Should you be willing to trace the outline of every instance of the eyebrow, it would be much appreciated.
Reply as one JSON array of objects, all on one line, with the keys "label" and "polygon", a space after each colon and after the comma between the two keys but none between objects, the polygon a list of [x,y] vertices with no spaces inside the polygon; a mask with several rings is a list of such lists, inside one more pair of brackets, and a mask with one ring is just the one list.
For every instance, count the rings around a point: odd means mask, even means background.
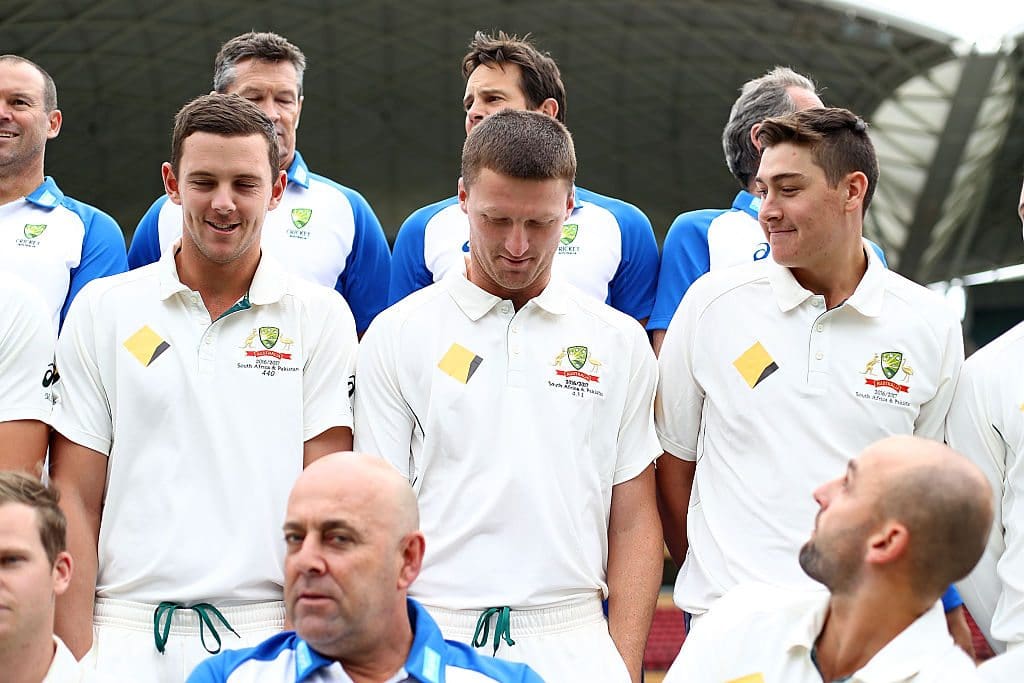
[{"label": "eyebrow", "polygon": [[[327,519],[320,522],[312,527],[313,529],[321,532],[339,529],[347,530],[357,534],[359,530],[345,520]],[[284,531],[305,530],[311,528],[299,522],[286,522],[283,527]]]},{"label": "eyebrow", "polygon": [[848,482],[852,482],[857,472],[857,465],[854,460],[850,460],[848,464],[847,471],[846,475]]},{"label": "eyebrow", "polygon": [[[774,182],[778,182],[789,179],[801,179],[806,178],[804,174],[796,172],[788,172],[786,173],[780,173],[770,177],[768,180]],[[763,184],[767,184],[767,181],[758,176],[755,177],[755,182]]]},{"label": "eyebrow", "polygon": [[[214,179],[216,178],[215,174],[207,171],[200,170],[191,172],[186,176],[186,180],[199,179]],[[245,180],[258,181],[262,178],[257,174],[240,174],[232,177],[235,180]]]}]

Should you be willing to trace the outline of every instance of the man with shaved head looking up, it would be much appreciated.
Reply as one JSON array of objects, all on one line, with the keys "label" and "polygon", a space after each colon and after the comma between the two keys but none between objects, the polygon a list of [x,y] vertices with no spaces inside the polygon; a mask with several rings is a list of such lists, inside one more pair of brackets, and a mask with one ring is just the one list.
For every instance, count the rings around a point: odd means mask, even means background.
[{"label": "man with shaved head looking up", "polygon": [[414,680],[437,681],[461,682],[498,681],[533,683],[541,680],[526,666],[478,656],[470,646],[445,641],[429,614],[406,594],[420,570],[425,544],[414,494],[406,481],[385,460],[364,454],[334,453],[311,464],[298,479],[289,498],[283,534],[287,548],[285,564],[285,611],[296,630],[271,637],[255,648],[228,652],[202,663],[193,673],[189,683],[248,681],[274,673],[276,680],[352,681],[359,683]]},{"label": "man with shaved head looking up", "polygon": [[993,517],[991,489],[980,469],[942,443],[909,436],[896,436],[874,443],[849,463],[843,476],[820,486],[813,494],[819,508],[811,538],[802,547],[798,557],[803,571],[829,591],[778,589],[756,584],[739,587],[718,601],[689,637],[664,681],[695,683],[718,681],[859,681],[968,682],[978,680],[973,663],[949,637],[939,599],[947,585],[966,576],[982,554]]}]

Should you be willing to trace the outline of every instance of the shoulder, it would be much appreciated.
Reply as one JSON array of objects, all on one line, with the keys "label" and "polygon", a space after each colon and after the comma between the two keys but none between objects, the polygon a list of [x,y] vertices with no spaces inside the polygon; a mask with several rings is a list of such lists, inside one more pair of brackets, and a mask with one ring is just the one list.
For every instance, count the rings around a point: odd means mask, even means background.
[{"label": "shoulder", "polygon": [[711,271],[696,280],[688,290],[680,305],[681,310],[685,308],[705,310],[713,306],[726,305],[741,297],[745,298],[763,294],[771,295],[768,265],[763,261],[751,263]]},{"label": "shoulder", "polygon": [[962,372],[963,377],[992,379],[992,381],[1005,379],[1008,366],[1014,366],[1022,363],[1024,356],[1024,321],[984,346],[969,357],[965,362]]},{"label": "shoulder", "polygon": [[309,188],[304,191],[335,198],[335,199],[349,204],[355,212],[369,208],[369,203],[361,193],[354,189],[341,184],[331,179],[316,173],[309,173]]},{"label": "shoulder", "polygon": [[393,332],[422,323],[432,327],[438,324],[438,320],[436,316],[440,314],[440,308],[451,299],[443,280],[413,292],[377,315],[371,324],[367,334],[376,329],[378,335],[380,330],[388,329]]},{"label": "shoulder", "polygon": [[118,225],[114,218],[100,209],[65,195],[61,202],[61,206],[75,214],[81,219],[87,230],[103,231],[109,233],[113,231],[120,237],[121,233]]},{"label": "shoulder", "polygon": [[636,229],[642,229],[646,231],[652,231],[648,217],[636,206],[625,201],[597,193],[577,186],[576,191],[576,197],[584,202],[601,208],[611,213],[624,231]]},{"label": "shoulder", "polygon": [[729,209],[700,209],[679,214],[673,221],[666,236],[666,240],[673,234],[677,240],[696,233],[706,235],[710,225],[716,219],[729,213]]},{"label": "shoulder", "polygon": [[145,286],[159,282],[158,261],[134,270],[92,280],[83,287],[76,298],[76,302],[80,300],[95,305],[103,302],[105,306],[110,300],[119,301],[127,299],[134,299],[147,296],[150,290]]},{"label": "shoulder", "polygon": [[959,327],[959,321],[956,315],[939,294],[900,275],[891,270],[885,269],[883,273],[885,280],[886,293],[905,307],[907,311],[917,316],[930,326],[937,329],[942,328]]},{"label": "shoulder", "polygon": [[273,662],[285,656],[290,657],[300,641],[294,632],[288,631],[273,635],[255,647],[236,650],[229,650],[204,660],[192,673],[188,679],[189,683],[205,683],[209,681],[228,681],[233,673],[241,667],[252,662]]},{"label": "shoulder", "polygon": [[443,200],[424,206],[410,214],[403,223],[401,230],[406,230],[408,225],[410,229],[424,229],[429,222],[445,213],[445,210],[452,210],[452,207],[459,215],[463,215],[458,203],[458,198],[454,196]]}]

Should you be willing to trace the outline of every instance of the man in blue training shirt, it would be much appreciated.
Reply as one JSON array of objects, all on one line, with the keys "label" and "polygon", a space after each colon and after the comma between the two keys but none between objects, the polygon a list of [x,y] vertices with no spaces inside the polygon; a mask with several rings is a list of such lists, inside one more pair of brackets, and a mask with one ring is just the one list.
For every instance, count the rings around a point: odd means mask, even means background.
[{"label": "man in blue training shirt", "polygon": [[[390,260],[389,248],[379,222],[366,200],[358,192],[310,171],[296,148],[296,135],[304,99],[302,82],[307,59],[299,48],[277,34],[251,32],[234,37],[222,46],[215,60],[214,91],[238,94],[261,108],[274,123],[278,135],[281,169],[287,171],[288,183],[279,207],[267,216],[262,238],[262,246],[293,273],[338,291],[350,306],[359,335],[386,305]],[[158,198],[139,222],[127,258],[132,269],[157,261],[162,251],[181,237],[181,209],[165,196]]]},{"label": "man in blue training shirt", "polygon": [[200,664],[188,679],[190,683],[277,681],[359,682],[480,683],[495,681],[514,683],[539,683],[542,679],[526,666],[479,655],[468,645],[445,641],[429,614],[406,594],[420,570],[425,546],[415,496],[403,477],[381,458],[355,453],[335,453],[312,463],[298,479],[289,498],[285,524],[285,599],[288,618],[296,630],[271,637],[255,648],[226,652]]},{"label": "man in blue training shirt", "polygon": [[0,54],[0,271],[10,272],[39,289],[56,330],[62,322],[73,299],[85,284],[93,279],[122,272],[127,269],[124,239],[119,227],[110,215],[64,195],[53,179],[44,175],[44,156],[46,143],[59,135],[63,113],[58,109],[56,88],[52,77],[37,64],[20,56]]},{"label": "man in blue training shirt", "polygon": [[[575,186],[574,209],[564,224],[552,272],[586,293],[640,321],[646,321],[653,305],[658,265],[657,244],[648,218],[636,206]],[[565,90],[556,62],[525,39],[499,32],[495,37],[477,32],[461,65],[467,84],[463,103],[466,113],[465,125],[467,133],[487,116],[502,109],[535,110],[565,122]],[[394,303],[417,290],[439,281],[452,268],[464,269],[469,249],[469,222],[454,196],[415,211],[402,225],[396,239],[392,264],[389,303]]]}]

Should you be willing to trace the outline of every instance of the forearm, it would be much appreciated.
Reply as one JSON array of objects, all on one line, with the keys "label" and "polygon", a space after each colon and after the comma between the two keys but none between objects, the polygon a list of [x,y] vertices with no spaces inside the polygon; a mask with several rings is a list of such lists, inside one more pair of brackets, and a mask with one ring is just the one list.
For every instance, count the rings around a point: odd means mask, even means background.
[{"label": "forearm", "polygon": [[607,569],[609,630],[611,637],[624,661],[633,681],[638,682],[641,678],[645,646],[657,599],[662,573],[662,546],[660,524],[654,499],[653,468],[649,469],[635,480],[627,484],[636,484],[639,499],[626,510],[620,509],[624,514],[616,515],[614,508],[609,529],[608,565]]},{"label": "forearm", "polygon": [[24,419],[0,423],[0,469],[22,471],[37,479],[41,477],[42,467],[48,443],[49,433],[49,426],[40,420]]},{"label": "forearm", "polygon": [[687,515],[695,470],[695,462],[681,460],[666,452],[657,462],[656,476],[658,509],[665,543],[676,566],[681,567],[688,551],[688,542],[686,533]]},{"label": "forearm", "polygon": [[68,549],[74,561],[72,578],[67,592],[56,600],[55,630],[77,659],[83,657],[92,646],[93,634],[93,615],[97,570],[97,548],[99,524],[99,513],[89,513],[74,488],[64,487],[54,481],[61,493],[60,505],[67,518]]}]

